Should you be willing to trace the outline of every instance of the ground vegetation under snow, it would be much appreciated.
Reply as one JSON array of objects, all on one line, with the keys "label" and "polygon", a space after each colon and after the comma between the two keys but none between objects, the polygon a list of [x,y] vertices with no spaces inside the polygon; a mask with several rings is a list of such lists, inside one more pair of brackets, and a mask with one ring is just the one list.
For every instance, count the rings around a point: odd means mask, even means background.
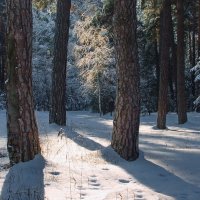
[{"label": "ground vegetation under snow", "polygon": [[11,168],[8,168],[8,160],[6,148],[6,111],[0,111],[0,186],[1,200],[36,199],[61,200],[69,199],[104,200],[118,200],[122,199],[137,200],[199,200],[200,196],[200,128],[199,124],[200,118],[200,113],[188,113],[189,121],[183,125],[177,125],[177,117],[175,113],[168,114],[167,122],[168,126],[168,130],[158,130],[156,127],[156,114],[141,117],[140,136],[140,158],[134,162],[128,162],[120,158],[112,149],[110,145],[112,130],[112,117],[108,115],[101,117],[96,113],[84,112],[68,112],[68,127],[61,127],[48,124],[48,112],[37,112],[37,119],[40,132],[40,139],[42,150],[42,155],[38,155],[35,159],[29,162],[18,164]]}]

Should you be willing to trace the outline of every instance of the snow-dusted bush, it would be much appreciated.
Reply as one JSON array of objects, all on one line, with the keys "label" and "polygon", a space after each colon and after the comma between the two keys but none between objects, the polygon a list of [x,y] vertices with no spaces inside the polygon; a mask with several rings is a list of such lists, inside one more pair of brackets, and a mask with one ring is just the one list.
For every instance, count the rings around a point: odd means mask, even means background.
[{"label": "snow-dusted bush", "polygon": [[99,97],[101,100],[102,110],[106,110],[106,103],[111,96],[112,98],[115,94],[116,86],[116,75],[114,53],[114,48],[110,43],[109,32],[107,28],[102,25],[98,26],[94,25],[94,21],[95,16],[86,16],[83,20],[79,20],[76,24],[74,30],[77,38],[77,42],[74,48],[74,56],[76,65],[79,69],[81,77],[83,81],[83,88],[82,92],[83,96],[91,102],[93,110],[98,110],[98,103]]},{"label": "snow-dusted bush", "polygon": [[53,48],[54,26],[54,15],[49,8],[43,10],[39,10],[35,8],[33,8],[33,62],[33,89],[35,105],[36,109],[41,110],[48,110],[49,108],[51,81],[51,76]]},{"label": "snow-dusted bush", "polygon": [[2,110],[6,108],[5,92],[4,94],[4,92],[0,92],[0,110]]},{"label": "snow-dusted bush", "polygon": [[199,62],[195,65],[197,66],[195,66],[190,70],[194,72],[195,72],[195,82],[196,82],[200,81],[200,61],[197,61]]},{"label": "snow-dusted bush", "polygon": [[196,110],[199,111],[200,111],[200,61],[198,61],[198,63],[190,70],[195,73],[195,74],[196,90],[198,98],[197,96],[197,98],[193,103]]}]

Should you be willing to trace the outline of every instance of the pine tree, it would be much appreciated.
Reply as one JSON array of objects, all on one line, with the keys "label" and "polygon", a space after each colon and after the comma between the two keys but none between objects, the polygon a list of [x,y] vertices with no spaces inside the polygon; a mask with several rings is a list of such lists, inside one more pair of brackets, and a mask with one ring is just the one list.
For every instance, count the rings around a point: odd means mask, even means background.
[{"label": "pine tree", "polygon": [[10,161],[11,165],[22,161],[23,162],[33,159],[36,154],[40,153],[39,139],[38,134],[38,130],[34,113],[33,99],[32,92],[32,0],[7,0],[7,15],[8,19],[7,30],[7,63],[6,67],[7,79],[7,83],[6,87],[7,91],[7,113],[8,149]]},{"label": "pine tree", "polygon": [[177,96],[178,116],[178,120],[179,124],[182,124],[186,122],[187,120],[187,106],[185,92],[185,69],[184,56],[185,58],[184,49],[184,0],[177,0]]},{"label": "pine tree", "polygon": [[140,105],[139,84],[140,80],[139,75],[139,69],[138,56],[136,30],[137,25],[136,14],[136,0],[116,0],[114,3],[114,33],[116,56],[117,69],[118,83],[117,89],[116,108],[116,113],[114,119],[113,125],[112,142],[111,144],[115,151],[122,157],[127,160],[134,160],[138,158],[139,154],[139,147],[138,143],[139,137],[139,127]]},{"label": "pine tree", "polygon": [[1,0],[0,3],[0,91],[3,91],[4,90],[5,74],[5,68],[6,52],[5,43],[6,27],[6,17],[4,13],[5,13],[5,0]]},{"label": "pine tree", "polygon": [[168,90],[169,70],[169,60],[170,36],[170,12],[171,0],[164,0],[161,12],[162,12],[161,38],[160,63],[160,72],[159,91],[158,109],[157,126],[160,129],[165,129],[166,127],[166,116],[167,112],[168,94]]},{"label": "pine tree", "polygon": [[49,120],[50,123],[55,123],[59,125],[66,125],[66,76],[67,54],[67,49],[69,30],[69,20],[70,14],[71,0],[58,0],[57,5],[56,29],[55,35],[54,54],[53,64],[52,79],[52,85],[51,104]]}]

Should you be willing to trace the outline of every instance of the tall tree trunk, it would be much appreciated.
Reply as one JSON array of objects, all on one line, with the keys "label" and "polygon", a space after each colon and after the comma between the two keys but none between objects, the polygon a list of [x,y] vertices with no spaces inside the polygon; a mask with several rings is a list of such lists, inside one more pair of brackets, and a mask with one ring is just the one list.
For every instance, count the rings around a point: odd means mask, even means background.
[{"label": "tall tree trunk", "polygon": [[158,93],[159,89],[159,84],[160,68],[159,63],[160,59],[159,59],[158,44],[158,40],[157,36],[158,38],[156,31],[156,27],[154,31],[155,36],[154,41],[154,45],[155,57],[156,61],[155,65],[156,69],[155,67],[156,73],[156,105],[158,105],[158,101],[159,91]]},{"label": "tall tree trunk", "polygon": [[138,158],[139,154],[139,147],[138,143],[139,137],[140,105],[139,84],[140,80],[139,75],[139,68],[138,55],[136,33],[137,22],[136,17],[136,0],[116,0],[114,4],[114,33],[116,56],[117,69],[118,81],[117,91],[116,106],[116,113],[114,119],[113,125],[112,142],[111,144],[115,151],[122,157],[127,160],[134,160]]},{"label": "tall tree trunk", "polygon": [[101,84],[100,77],[100,73],[98,73],[98,98],[99,112],[101,118],[102,114],[102,107],[101,94]]},{"label": "tall tree trunk", "polygon": [[197,2],[199,2],[198,9],[198,56],[200,59],[200,0]]},{"label": "tall tree trunk", "polygon": [[5,70],[6,54],[5,37],[6,33],[6,17],[4,13],[5,13],[5,0],[1,0],[0,3],[0,91],[2,91],[4,90],[5,82]]},{"label": "tall tree trunk", "polygon": [[170,36],[170,14],[171,0],[164,0],[161,13],[163,12],[162,23],[161,28],[162,26],[161,33],[161,46],[160,55],[161,53],[160,60],[160,75],[159,94],[158,108],[157,127],[160,129],[165,129],[166,127],[166,120],[168,97],[168,90],[169,70],[169,60]]},{"label": "tall tree trunk", "polygon": [[51,104],[49,120],[50,123],[55,123],[59,125],[66,125],[66,76],[67,54],[67,49],[69,33],[69,24],[70,14],[71,0],[58,0],[57,3],[57,7],[56,28],[55,36],[54,51],[53,67],[52,76],[52,85]]},{"label": "tall tree trunk", "polygon": [[184,0],[177,0],[177,94],[178,114],[178,120],[179,124],[182,124],[186,122],[187,120],[187,106],[185,92],[185,73],[184,54]]},{"label": "tall tree trunk", "polygon": [[[192,5],[193,7],[192,12],[193,10],[192,15],[193,15],[192,24],[192,41],[191,39],[192,43],[192,57],[191,55],[192,61],[191,59],[192,63],[192,67],[194,67],[196,64],[196,23],[197,25],[196,20],[196,1],[194,1]],[[195,72],[191,72],[191,76],[192,88],[192,94],[194,98],[195,96]]]},{"label": "tall tree trunk", "polygon": [[7,142],[10,161],[11,165],[23,161],[21,162],[27,161],[33,159],[36,154],[40,153],[39,139],[38,134],[38,130],[34,113],[33,99],[32,92],[32,0],[7,0],[7,15],[8,19],[7,36],[7,63],[6,67],[7,77],[7,83],[6,87],[7,91],[7,120],[8,142]]},{"label": "tall tree trunk", "polygon": [[192,25],[192,65],[195,66],[196,62],[196,36],[195,38],[196,34],[196,4],[194,0],[193,4],[193,8],[192,11],[193,9],[192,16],[193,14]]},{"label": "tall tree trunk", "polygon": [[170,57],[170,61],[169,78],[169,85],[171,96],[172,101],[174,105],[174,108],[176,108],[176,104],[177,104],[176,100],[177,86],[177,57],[176,53],[177,49],[176,48],[176,44],[174,38],[174,34],[173,23],[171,7],[170,8],[170,40],[170,53],[171,51]]}]

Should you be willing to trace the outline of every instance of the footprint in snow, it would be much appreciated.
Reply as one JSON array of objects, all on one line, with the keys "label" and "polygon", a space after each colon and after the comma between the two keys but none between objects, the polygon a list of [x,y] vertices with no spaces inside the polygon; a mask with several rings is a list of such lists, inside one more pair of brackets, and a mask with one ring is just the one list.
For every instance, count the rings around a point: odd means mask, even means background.
[{"label": "footprint in snow", "polygon": [[107,168],[102,168],[102,170],[106,171],[110,170]]},{"label": "footprint in snow", "polygon": [[90,189],[99,189],[100,185],[100,183],[98,181],[96,176],[94,174],[92,177],[91,175],[88,179],[88,184]]},{"label": "footprint in snow", "polygon": [[118,179],[119,182],[124,184],[125,183],[129,183],[130,181],[131,180],[122,179]]},{"label": "footprint in snow", "polygon": [[48,172],[51,174],[56,176],[60,175],[60,172],[55,171],[53,172]]},{"label": "footprint in snow", "polygon": [[144,200],[143,195],[141,190],[139,190],[135,192],[135,200]]}]

